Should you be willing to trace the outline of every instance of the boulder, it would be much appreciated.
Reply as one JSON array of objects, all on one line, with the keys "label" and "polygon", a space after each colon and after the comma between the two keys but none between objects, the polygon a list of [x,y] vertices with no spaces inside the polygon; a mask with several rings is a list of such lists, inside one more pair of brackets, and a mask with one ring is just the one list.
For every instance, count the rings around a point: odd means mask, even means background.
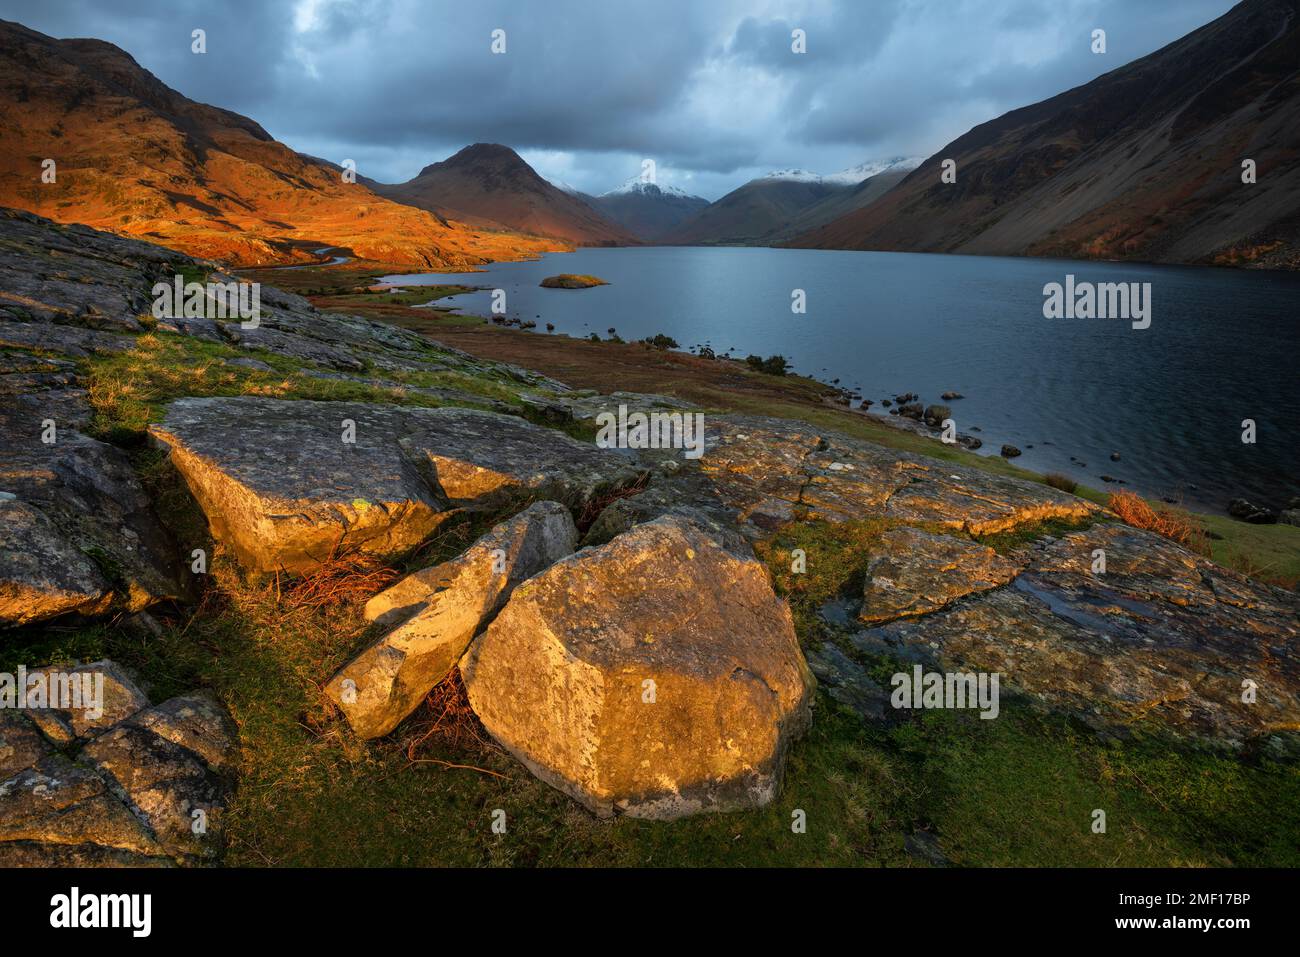
[{"label": "boulder", "polygon": [[574,551],[578,532],[567,509],[554,502],[538,502],[509,521],[494,528],[454,560],[416,572],[375,597],[366,605],[366,618],[396,627],[339,671],[326,686],[326,694],[339,706],[356,733],[363,738],[379,737],[394,729],[456,664],[482,626],[496,614],[518,584]]},{"label": "boulder", "polygon": [[[81,691],[81,707],[69,706],[66,698],[62,701],[47,700],[43,708],[30,708],[27,712],[47,738],[59,745],[65,745],[84,740],[131,717],[149,704],[149,700],[130,675],[120,666],[108,659],[69,668],[52,666],[28,671],[28,681],[38,677],[47,688],[53,686],[61,698],[69,692],[60,689],[76,685]],[[88,690],[93,702],[85,700]]]},{"label": "boulder", "polygon": [[1008,444],[1003,444],[1001,448],[1000,453],[1003,457],[1008,458],[1018,457],[1022,454],[1021,450],[1016,446]]},{"label": "boulder", "polygon": [[773,593],[765,571],[742,539],[704,521],[677,514],[636,526],[603,546],[584,549],[518,587],[507,605],[459,664],[471,704],[487,730],[536,775],[604,817],[616,812],[667,820],[696,812],[758,806],[776,796],[789,743],[809,725],[813,680],[797,644],[788,608]]},{"label": "boulder", "polygon": [[924,615],[943,607],[961,597],[1005,584],[1017,574],[1020,565],[997,554],[993,549],[969,540],[905,527],[888,531],[882,536],[879,548],[868,563],[860,619],[868,623],[878,623],[902,617]]},{"label": "boulder", "polygon": [[164,446],[207,517],[214,538],[232,548],[240,563],[254,571],[309,572],[341,551],[353,549],[385,559],[415,548],[446,519],[447,503],[428,484],[397,443],[408,429],[410,411],[399,407],[346,402],[287,401],[246,397],[181,399],[171,404],[162,422],[149,428],[153,438]]},{"label": "boulder", "polygon": [[63,614],[97,615],[111,607],[134,612],[159,601],[186,597],[189,587],[180,572],[177,547],[159,521],[129,459],[122,450],[82,434],[92,415],[84,390],[72,388],[54,388],[16,395],[0,405],[0,430],[8,439],[0,448],[0,612],[0,626],[36,622]]},{"label": "boulder", "polygon": [[93,614],[106,608],[111,600],[110,586],[94,563],[62,535],[56,527],[37,509],[12,497],[0,499],[0,625],[21,625],[69,613]]},{"label": "boulder", "polygon": [[923,415],[923,419],[926,424],[934,428],[938,428],[942,426],[943,422],[951,417],[951,409],[949,406],[940,404],[931,404],[925,408]]},{"label": "boulder", "polygon": [[[234,784],[237,729],[220,703],[206,691],[179,696],[152,707],[118,664],[104,661],[69,670],[77,675],[90,670],[105,676],[102,715],[90,716],[75,710],[0,710],[0,866],[153,866],[212,861],[221,853],[224,813]],[[32,675],[55,671],[53,667],[33,670]]]},{"label": "boulder", "polygon": [[1278,513],[1266,507],[1260,506],[1241,498],[1236,498],[1229,503],[1227,511],[1230,516],[1241,521],[1253,524],[1275,524],[1278,520]]},{"label": "boulder", "polygon": [[428,480],[455,506],[477,510],[498,508],[509,503],[530,498],[555,500],[579,509],[604,494],[635,482],[644,472],[628,456],[573,439],[561,432],[535,425],[517,417],[472,409],[444,408],[412,411],[409,430],[400,443],[412,459],[420,463]]}]

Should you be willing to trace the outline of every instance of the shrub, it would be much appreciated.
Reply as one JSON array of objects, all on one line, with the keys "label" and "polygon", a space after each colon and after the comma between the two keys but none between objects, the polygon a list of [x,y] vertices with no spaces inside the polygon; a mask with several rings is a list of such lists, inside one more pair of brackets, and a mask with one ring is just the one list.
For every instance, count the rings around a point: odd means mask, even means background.
[{"label": "shrub", "polygon": [[750,367],[765,374],[780,376],[786,375],[789,368],[789,363],[783,355],[774,355],[764,359],[756,355],[750,354],[745,361]]},{"label": "shrub", "polygon": [[1077,482],[1068,476],[1061,473],[1048,473],[1044,478],[1045,483],[1054,488],[1070,493],[1074,493],[1077,489]]},{"label": "shrub", "polygon": [[675,349],[679,348],[678,342],[671,337],[663,334],[657,334],[652,337],[648,337],[642,340],[646,344],[660,350]]},{"label": "shrub", "polygon": [[1110,495],[1108,506],[1123,521],[1131,526],[1151,531],[1178,543],[1199,554],[1208,556],[1210,552],[1208,537],[1204,529],[1191,514],[1181,510],[1168,508],[1155,508],[1135,493],[1127,491],[1118,491]]}]

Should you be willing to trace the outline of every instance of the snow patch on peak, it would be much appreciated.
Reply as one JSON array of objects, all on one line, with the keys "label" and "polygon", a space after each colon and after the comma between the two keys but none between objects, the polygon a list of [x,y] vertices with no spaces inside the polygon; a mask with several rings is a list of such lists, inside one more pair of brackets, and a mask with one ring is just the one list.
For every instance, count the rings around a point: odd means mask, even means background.
[{"label": "snow patch on peak", "polygon": [[639,175],[631,178],[616,188],[601,194],[601,197],[623,195],[633,195],[654,196],[659,195],[682,198],[692,198],[682,190],[672,186],[646,182]]},{"label": "snow patch on peak", "polygon": [[885,172],[902,171],[909,171],[919,166],[923,161],[924,157],[895,157],[887,160],[871,160],[850,168],[823,177],[823,182],[855,185],[867,179]]}]

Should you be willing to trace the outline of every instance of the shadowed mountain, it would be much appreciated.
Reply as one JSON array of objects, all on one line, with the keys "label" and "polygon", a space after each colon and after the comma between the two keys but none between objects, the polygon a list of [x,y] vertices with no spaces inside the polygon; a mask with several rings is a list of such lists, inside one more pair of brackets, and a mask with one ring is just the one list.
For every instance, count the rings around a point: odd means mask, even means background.
[{"label": "shadowed mountain", "polygon": [[486,228],[504,228],[540,236],[556,238],[580,245],[619,245],[637,242],[635,237],[577,196],[560,189],[543,179],[514,150],[501,145],[480,143],[466,147],[448,159],[426,167],[414,178],[402,184],[370,184],[376,192],[399,202],[437,213],[443,217]]},{"label": "shadowed mountain", "polygon": [[679,189],[641,181],[640,177],[634,177],[623,185],[588,201],[608,218],[642,240],[650,242],[657,241],[668,235],[683,222],[709,206],[709,202],[701,197],[690,195]]},{"label": "shadowed mountain", "polygon": [[889,161],[865,163],[855,168],[826,176],[795,169],[777,171],[746,183],[701,211],[665,236],[665,241],[682,244],[772,244],[793,238],[803,232],[829,222],[878,198],[900,181],[918,161],[898,158]]},{"label": "shadowed mountain", "polygon": [[[1158,51],[1074,89],[980,125],[940,150],[893,190],[866,207],[796,238],[792,246],[1120,259],[1296,268],[1300,221],[1300,0],[1246,0],[1218,19]],[[946,157],[956,161],[956,183],[941,183],[941,164]],[[1243,183],[1244,160],[1254,160],[1258,182]]]},{"label": "shadowed mountain", "polygon": [[[94,39],[57,40],[12,22],[0,21],[0,201],[63,222],[78,222],[243,266],[316,258],[309,251],[326,245],[352,251],[358,257],[399,265],[456,267],[535,254],[556,245],[521,236],[484,236],[376,195],[360,183],[346,183],[335,167],[291,150],[245,116],[190,100],[166,86],[117,46]],[[51,159],[54,182],[42,180]]]}]

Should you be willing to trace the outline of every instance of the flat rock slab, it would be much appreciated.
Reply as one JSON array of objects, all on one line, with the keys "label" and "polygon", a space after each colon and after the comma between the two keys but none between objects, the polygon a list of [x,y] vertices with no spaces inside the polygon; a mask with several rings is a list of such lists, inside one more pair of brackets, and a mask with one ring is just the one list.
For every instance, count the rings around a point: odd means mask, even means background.
[{"label": "flat rock slab", "polygon": [[[1300,599],[1295,594],[1250,581],[1153,534],[1110,523],[1046,541],[1025,553],[1027,567],[1011,585],[974,595],[927,616],[895,622],[863,633],[853,641],[861,649],[948,670],[1000,672],[1004,687],[1016,689],[1101,727],[1119,730],[1139,728],[1203,742],[1235,751],[1260,746],[1295,753],[1300,722]],[[1106,572],[1093,575],[1094,553],[1100,549],[1106,554]]]},{"label": "flat rock slab", "polygon": [[215,538],[232,546],[241,563],[255,570],[309,571],[341,549],[355,549],[387,559],[421,544],[457,508],[490,509],[530,496],[556,499],[576,507],[639,478],[640,470],[625,457],[508,415],[457,408],[408,408],[364,403],[292,401],[244,397],[177,400],[150,433],[171,451],[172,459],[207,515]]},{"label": "flat rock slab", "polygon": [[326,686],[326,694],[340,707],[355,732],[365,739],[387,734],[415,709],[441,679],[451,671],[482,626],[496,614],[518,584],[574,551],[578,534],[569,511],[557,502],[539,502],[487,533],[456,559],[416,572],[373,598],[366,606],[366,618],[397,626],[338,672]]},{"label": "flat rock slab", "polygon": [[150,428],[152,436],[170,450],[171,459],[207,516],[214,537],[232,548],[241,564],[255,571],[310,572],[341,550],[354,549],[386,558],[413,549],[441,524],[448,505],[421,476],[397,442],[411,428],[410,409],[361,403],[296,401],[241,397],[182,399],[172,403],[161,423]]},{"label": "flat rock slab", "polygon": [[657,819],[766,804],[777,792],[788,746],[809,724],[813,680],[799,648],[788,608],[773,593],[765,571],[740,536],[683,516],[669,515],[638,526],[600,547],[583,549],[518,587],[499,616],[471,646],[460,666],[471,704],[489,732],[536,775],[605,817],[616,812]]},{"label": "flat rock slab", "polygon": [[879,623],[903,617],[927,614],[945,606],[959,598],[1006,584],[1021,570],[1016,562],[998,555],[993,549],[966,539],[905,527],[888,530],[881,537],[879,548],[867,566],[860,620],[869,623]]},{"label": "flat rock slab", "polygon": [[442,408],[414,411],[409,434],[401,440],[404,450],[423,465],[427,476],[453,505],[476,509],[494,508],[525,497],[555,500],[579,510],[603,494],[633,483],[644,473],[629,457],[574,439],[558,431],[534,425],[519,418],[470,409]]},{"label": "flat rock slab", "polygon": [[677,500],[687,494],[707,511],[739,526],[751,538],[761,537],[797,518],[836,522],[884,517],[910,523],[934,523],[975,535],[990,534],[1026,523],[1051,519],[1074,520],[1101,514],[1096,505],[1035,482],[997,475],[975,467],[949,463],[880,446],[794,420],[742,415],[709,416],[705,420],[705,452],[698,460],[687,459],[680,451],[673,458],[674,470],[662,469],[663,453],[640,453],[661,468],[644,493],[613,505],[622,514],[610,517],[610,527],[626,527],[628,515],[641,519],[677,510]]}]

